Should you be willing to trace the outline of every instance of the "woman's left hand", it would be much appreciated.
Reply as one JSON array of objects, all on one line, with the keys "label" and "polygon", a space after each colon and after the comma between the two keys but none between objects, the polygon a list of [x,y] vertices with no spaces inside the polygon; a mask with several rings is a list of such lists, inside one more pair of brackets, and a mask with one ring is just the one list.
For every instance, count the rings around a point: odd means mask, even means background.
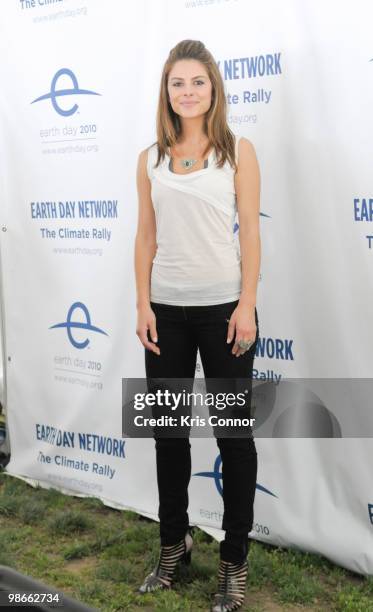
[{"label": "woman's left hand", "polygon": [[239,303],[233,312],[229,321],[227,340],[227,344],[232,341],[235,333],[235,342],[231,352],[238,357],[246,352],[246,350],[239,347],[238,342],[243,339],[246,342],[254,342],[256,337],[257,328],[255,320],[255,307],[242,304]]}]

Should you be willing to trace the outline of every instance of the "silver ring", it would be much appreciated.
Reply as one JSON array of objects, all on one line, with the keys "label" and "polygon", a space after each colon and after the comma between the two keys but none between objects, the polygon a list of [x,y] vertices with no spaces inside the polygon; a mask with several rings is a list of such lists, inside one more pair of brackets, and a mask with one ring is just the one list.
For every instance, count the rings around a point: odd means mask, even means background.
[{"label": "silver ring", "polygon": [[249,349],[254,343],[255,342],[251,341],[248,342],[244,340],[240,340],[238,343],[238,346],[245,351]]}]

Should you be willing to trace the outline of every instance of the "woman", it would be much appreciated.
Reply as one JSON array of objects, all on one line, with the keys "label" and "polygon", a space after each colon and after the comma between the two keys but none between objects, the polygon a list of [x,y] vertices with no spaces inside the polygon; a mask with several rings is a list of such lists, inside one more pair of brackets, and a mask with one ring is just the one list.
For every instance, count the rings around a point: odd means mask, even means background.
[{"label": "woman", "polygon": [[[211,54],[200,41],[183,40],[171,50],[162,72],[157,118],[157,141],[139,154],[137,174],[139,212],[135,251],[138,320],[136,332],[145,349],[146,377],[194,377],[198,348],[206,378],[235,377],[251,379],[254,357],[259,334],[256,306],[256,295],[260,264],[259,208],[260,190],[260,175],[254,147],[246,138],[236,138],[227,125],[224,85],[218,67]],[[212,603],[212,611],[227,612],[241,607],[244,597],[247,573],[248,535],[252,528],[257,469],[257,454],[252,434],[241,437],[217,437],[222,463],[224,513],[222,525],[226,538],[221,542],[217,592]],[[193,540],[187,512],[191,462],[189,437],[163,437],[154,435],[159,496],[160,554],[157,566],[145,579],[138,591],[142,593],[171,587],[178,562],[190,563]],[[234,239],[234,219],[237,210],[239,218],[239,250]]]}]

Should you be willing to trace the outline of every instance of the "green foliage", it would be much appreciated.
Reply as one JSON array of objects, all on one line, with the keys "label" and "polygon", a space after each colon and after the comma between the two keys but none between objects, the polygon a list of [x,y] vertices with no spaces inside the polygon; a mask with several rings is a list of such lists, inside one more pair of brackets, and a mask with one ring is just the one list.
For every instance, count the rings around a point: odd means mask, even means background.
[{"label": "green foliage", "polygon": [[[55,489],[33,488],[23,481],[0,471],[0,565],[7,565],[55,587],[103,612],[119,611],[140,612],[195,612],[209,609],[211,598],[216,589],[219,547],[218,543],[200,529],[194,529],[194,548],[191,566],[178,568],[174,588],[170,591],[141,596],[136,591],[143,578],[157,563],[159,552],[159,524],[133,512],[112,509],[96,499],[65,496]],[[296,609],[319,612],[326,610],[341,612],[373,612],[373,577],[366,578],[335,566],[324,557],[296,550],[284,549],[252,541],[249,556],[249,572],[246,601],[241,612],[292,611]]]},{"label": "green foliage", "polygon": [[67,509],[66,511],[59,511],[49,518],[47,524],[48,529],[54,534],[59,534],[61,535],[85,531],[94,527],[93,519],[80,511]]}]

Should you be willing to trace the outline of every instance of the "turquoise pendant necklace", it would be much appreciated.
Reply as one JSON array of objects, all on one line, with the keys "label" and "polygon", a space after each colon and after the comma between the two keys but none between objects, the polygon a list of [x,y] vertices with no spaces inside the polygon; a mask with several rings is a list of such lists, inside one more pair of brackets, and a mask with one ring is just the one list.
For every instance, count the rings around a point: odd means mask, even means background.
[{"label": "turquoise pendant necklace", "polygon": [[183,168],[188,169],[192,167],[197,161],[196,159],[188,158],[186,159],[182,159],[180,160],[183,167]]}]

